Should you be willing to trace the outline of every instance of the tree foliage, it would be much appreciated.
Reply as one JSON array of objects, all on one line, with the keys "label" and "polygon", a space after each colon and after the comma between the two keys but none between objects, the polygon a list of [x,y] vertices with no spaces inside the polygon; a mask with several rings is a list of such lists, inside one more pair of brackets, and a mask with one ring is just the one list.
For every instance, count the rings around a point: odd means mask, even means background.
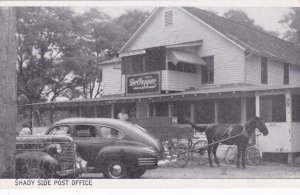
[{"label": "tree foliage", "polygon": [[149,13],[135,10],[128,11],[124,14],[117,18],[111,18],[100,9],[92,8],[80,14],[74,12],[71,8],[48,7],[21,7],[17,9],[17,20],[18,58],[17,62],[18,82],[18,97],[19,103],[31,103],[45,101],[49,100],[53,101],[60,96],[64,96],[71,99],[79,97],[88,98],[92,98],[99,97],[101,77],[101,69],[98,67],[100,62],[116,56],[117,52],[144,21]]},{"label": "tree foliage", "polygon": [[282,20],[279,21],[280,23],[288,25],[290,29],[286,32],[284,37],[288,40],[300,44],[300,8],[298,7],[293,7],[295,8],[291,8],[291,12],[283,16]]},{"label": "tree foliage", "polygon": [[256,24],[255,25],[255,20],[250,18],[249,17],[244,11],[236,9],[232,9],[228,11],[224,14],[224,16],[225,18],[241,24],[247,26],[251,27],[262,32],[264,32],[274,36],[278,36],[278,33],[276,32],[271,31],[267,31],[262,27]]}]

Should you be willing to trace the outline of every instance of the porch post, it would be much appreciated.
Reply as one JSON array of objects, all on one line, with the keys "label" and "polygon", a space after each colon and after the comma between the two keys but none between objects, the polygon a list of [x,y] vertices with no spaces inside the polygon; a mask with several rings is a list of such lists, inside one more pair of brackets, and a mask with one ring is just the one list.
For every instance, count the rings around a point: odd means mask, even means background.
[{"label": "porch post", "polygon": [[171,117],[173,116],[173,107],[172,102],[169,102],[168,105],[168,116]]},{"label": "porch post", "polygon": [[79,107],[79,117],[82,117],[82,107]]},{"label": "porch post", "polygon": [[156,113],[157,115],[156,111],[156,107],[155,103],[151,104],[153,105],[153,117],[156,117]]},{"label": "porch post", "polygon": [[256,116],[258,116],[259,118],[260,114],[260,96],[259,95],[255,95],[255,108]]},{"label": "porch post", "polygon": [[95,118],[98,118],[97,107],[95,104],[94,108]]},{"label": "porch post", "polygon": [[214,103],[214,117],[215,121],[213,122],[218,123],[219,122],[218,115],[218,100],[215,100]]},{"label": "porch post", "polygon": [[[289,92],[285,94],[285,98],[286,112],[286,123],[288,127],[288,129],[291,129],[292,117],[292,113],[291,108],[292,102],[291,93]],[[288,164],[292,164],[294,159],[293,153],[288,153]],[[290,136],[292,136],[291,134],[290,132]],[[291,142],[290,143],[291,145]]]},{"label": "porch post", "polygon": [[244,124],[246,123],[246,112],[247,114],[246,107],[246,99],[247,98],[243,97],[241,99],[241,123]]},{"label": "porch post", "polygon": [[112,102],[111,107],[111,118],[114,118],[114,110],[115,106]]},{"label": "porch post", "polygon": [[51,126],[53,124],[54,120],[54,115],[53,117],[54,113],[54,110],[53,109],[55,108],[51,107],[50,110],[50,120]]},{"label": "porch post", "polygon": [[195,122],[195,104],[193,103],[191,103],[190,117],[190,118],[193,123]]}]

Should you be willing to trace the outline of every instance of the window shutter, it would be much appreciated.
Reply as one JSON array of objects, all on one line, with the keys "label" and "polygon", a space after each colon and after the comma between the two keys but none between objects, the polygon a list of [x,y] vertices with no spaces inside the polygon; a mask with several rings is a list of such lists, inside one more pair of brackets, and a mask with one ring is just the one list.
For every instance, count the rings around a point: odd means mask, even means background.
[{"label": "window shutter", "polygon": [[172,26],[173,24],[173,11],[169,11],[165,12],[165,26]]}]

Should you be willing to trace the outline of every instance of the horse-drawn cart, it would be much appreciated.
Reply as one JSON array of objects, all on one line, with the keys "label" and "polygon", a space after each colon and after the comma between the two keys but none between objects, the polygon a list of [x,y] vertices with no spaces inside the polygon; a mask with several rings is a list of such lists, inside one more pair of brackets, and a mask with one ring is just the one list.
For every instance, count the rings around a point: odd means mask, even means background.
[{"label": "horse-drawn cart", "polygon": [[[161,140],[162,144],[163,144],[167,154],[165,156],[168,161],[171,161],[174,166],[180,167],[184,167],[188,163],[189,159],[191,159],[201,165],[208,163],[207,152],[206,150],[202,150],[199,152],[193,152],[198,150],[196,149],[205,147],[207,144],[206,138],[202,139],[196,138],[194,130],[190,125],[186,124],[177,124],[177,117],[153,117],[149,118],[135,118],[130,121],[146,129],[154,135],[157,139]],[[193,140],[197,140],[194,144]]]}]

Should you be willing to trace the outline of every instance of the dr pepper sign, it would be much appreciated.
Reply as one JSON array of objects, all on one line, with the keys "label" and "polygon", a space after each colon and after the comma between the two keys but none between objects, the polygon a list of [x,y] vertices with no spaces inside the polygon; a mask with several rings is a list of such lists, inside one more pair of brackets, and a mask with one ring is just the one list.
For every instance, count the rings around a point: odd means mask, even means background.
[{"label": "dr pepper sign", "polygon": [[160,74],[158,73],[148,73],[150,74],[132,75],[128,75],[127,78],[127,94],[149,93],[159,92],[160,90]]}]

